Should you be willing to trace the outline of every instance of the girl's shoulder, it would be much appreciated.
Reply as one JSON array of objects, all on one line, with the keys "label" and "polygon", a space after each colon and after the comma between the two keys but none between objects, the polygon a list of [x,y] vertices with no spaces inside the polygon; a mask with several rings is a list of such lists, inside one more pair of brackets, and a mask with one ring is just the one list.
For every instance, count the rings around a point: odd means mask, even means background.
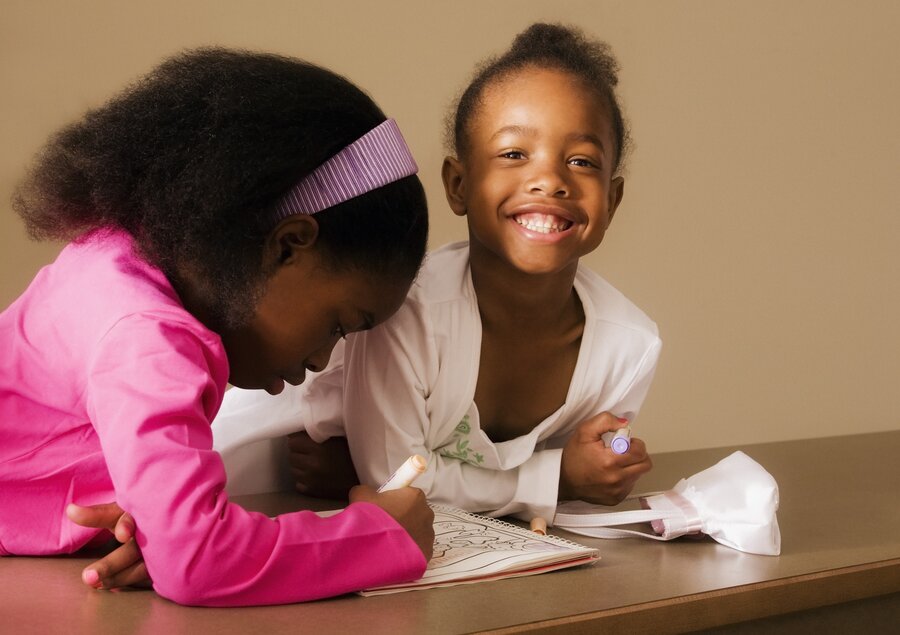
[{"label": "girl's shoulder", "polygon": [[432,305],[457,301],[469,302],[474,300],[469,269],[469,246],[467,240],[448,244],[428,253],[409,294],[410,299],[424,305]]},{"label": "girl's shoulder", "polygon": [[95,290],[88,294],[94,302],[107,305],[110,310],[140,310],[145,305],[153,307],[160,305],[182,307],[177,295],[163,272],[141,255],[133,237],[123,230],[100,229],[89,233],[66,246],[54,264],[55,275],[73,285]]},{"label": "girl's shoulder", "polygon": [[642,333],[651,338],[658,338],[659,332],[656,323],[642,310],[619,290],[597,273],[581,263],[576,274],[575,287],[584,308],[586,320],[599,321]]},{"label": "girl's shoulder", "polygon": [[380,333],[390,333],[391,340],[412,349],[418,350],[425,356],[441,355],[437,351],[449,346],[463,346],[474,338],[480,326],[476,301],[469,271],[469,251],[467,242],[459,242],[446,245],[428,253],[416,279],[400,309],[380,327],[372,330],[372,336],[381,337]]},{"label": "girl's shoulder", "polygon": [[177,293],[163,272],[141,255],[131,235],[121,230],[102,229],[93,231],[67,245],[54,263],[44,269],[30,290],[32,301],[55,307],[59,315],[68,316],[71,322],[80,324],[83,331],[98,337],[120,322],[133,323],[136,316],[147,316],[148,320],[172,324],[208,339],[208,330],[184,308]]}]

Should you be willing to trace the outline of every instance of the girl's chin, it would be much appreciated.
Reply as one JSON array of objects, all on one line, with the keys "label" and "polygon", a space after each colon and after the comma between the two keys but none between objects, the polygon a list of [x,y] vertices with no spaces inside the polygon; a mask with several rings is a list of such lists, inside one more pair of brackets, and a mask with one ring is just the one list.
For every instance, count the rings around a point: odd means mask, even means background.
[{"label": "girl's chin", "polygon": [[234,387],[247,390],[263,390],[272,395],[280,394],[285,389],[285,381],[280,377],[276,377],[266,380],[252,380],[245,377],[229,377],[229,383]]},{"label": "girl's chin", "polygon": [[280,394],[284,390],[285,386],[285,381],[280,378],[276,378],[270,382],[264,387],[265,391],[274,396]]},{"label": "girl's chin", "polygon": [[570,269],[573,264],[577,266],[578,259],[568,254],[552,253],[535,253],[532,249],[524,252],[512,252],[507,255],[508,264],[520,272],[531,275],[550,275],[557,274]]}]

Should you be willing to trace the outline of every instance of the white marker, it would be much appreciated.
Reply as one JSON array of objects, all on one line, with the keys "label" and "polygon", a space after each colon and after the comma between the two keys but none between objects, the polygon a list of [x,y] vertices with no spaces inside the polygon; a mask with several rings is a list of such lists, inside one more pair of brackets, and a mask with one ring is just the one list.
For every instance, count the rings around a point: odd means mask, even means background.
[{"label": "white marker", "polygon": [[611,449],[615,454],[624,454],[630,449],[630,442],[631,430],[628,425],[615,431],[609,431],[600,436],[605,445]]},{"label": "white marker", "polygon": [[420,475],[425,472],[427,465],[426,459],[419,455],[413,455],[403,463],[377,491],[380,493],[386,491],[398,489],[409,486]]}]

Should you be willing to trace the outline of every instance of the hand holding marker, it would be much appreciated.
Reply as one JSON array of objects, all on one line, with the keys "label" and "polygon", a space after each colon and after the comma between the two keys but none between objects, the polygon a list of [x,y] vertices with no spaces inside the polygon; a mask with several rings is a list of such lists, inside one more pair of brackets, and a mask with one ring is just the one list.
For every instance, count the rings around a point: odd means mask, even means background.
[{"label": "hand holding marker", "polygon": [[[609,431],[601,435],[601,439],[607,447],[617,454],[624,454],[630,449],[630,442],[631,430],[627,425],[615,431]],[[546,520],[540,517],[534,517],[530,523],[530,529],[534,532],[543,535],[547,535],[547,525]],[[627,423],[627,419],[616,417],[620,422]]]},{"label": "hand holding marker", "polygon": [[398,468],[378,490],[379,493],[402,488],[411,485],[414,480],[426,470],[427,466],[426,460],[421,455],[412,455]]},{"label": "hand holding marker", "polygon": [[[617,454],[624,454],[630,449],[630,441],[631,431],[630,426],[626,426],[614,431],[608,431],[600,436],[605,445]],[[627,423],[627,419],[618,418],[622,423]]]}]

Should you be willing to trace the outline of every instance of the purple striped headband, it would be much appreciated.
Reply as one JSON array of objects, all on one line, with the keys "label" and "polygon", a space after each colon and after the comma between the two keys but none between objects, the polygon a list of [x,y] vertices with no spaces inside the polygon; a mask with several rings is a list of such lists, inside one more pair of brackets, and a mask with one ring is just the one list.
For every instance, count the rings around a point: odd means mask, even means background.
[{"label": "purple striped headband", "polygon": [[388,119],[349,145],[345,147],[306,176],[289,191],[276,206],[273,217],[276,223],[286,217],[297,214],[313,214],[408,176],[415,174],[418,169],[394,119]]}]

